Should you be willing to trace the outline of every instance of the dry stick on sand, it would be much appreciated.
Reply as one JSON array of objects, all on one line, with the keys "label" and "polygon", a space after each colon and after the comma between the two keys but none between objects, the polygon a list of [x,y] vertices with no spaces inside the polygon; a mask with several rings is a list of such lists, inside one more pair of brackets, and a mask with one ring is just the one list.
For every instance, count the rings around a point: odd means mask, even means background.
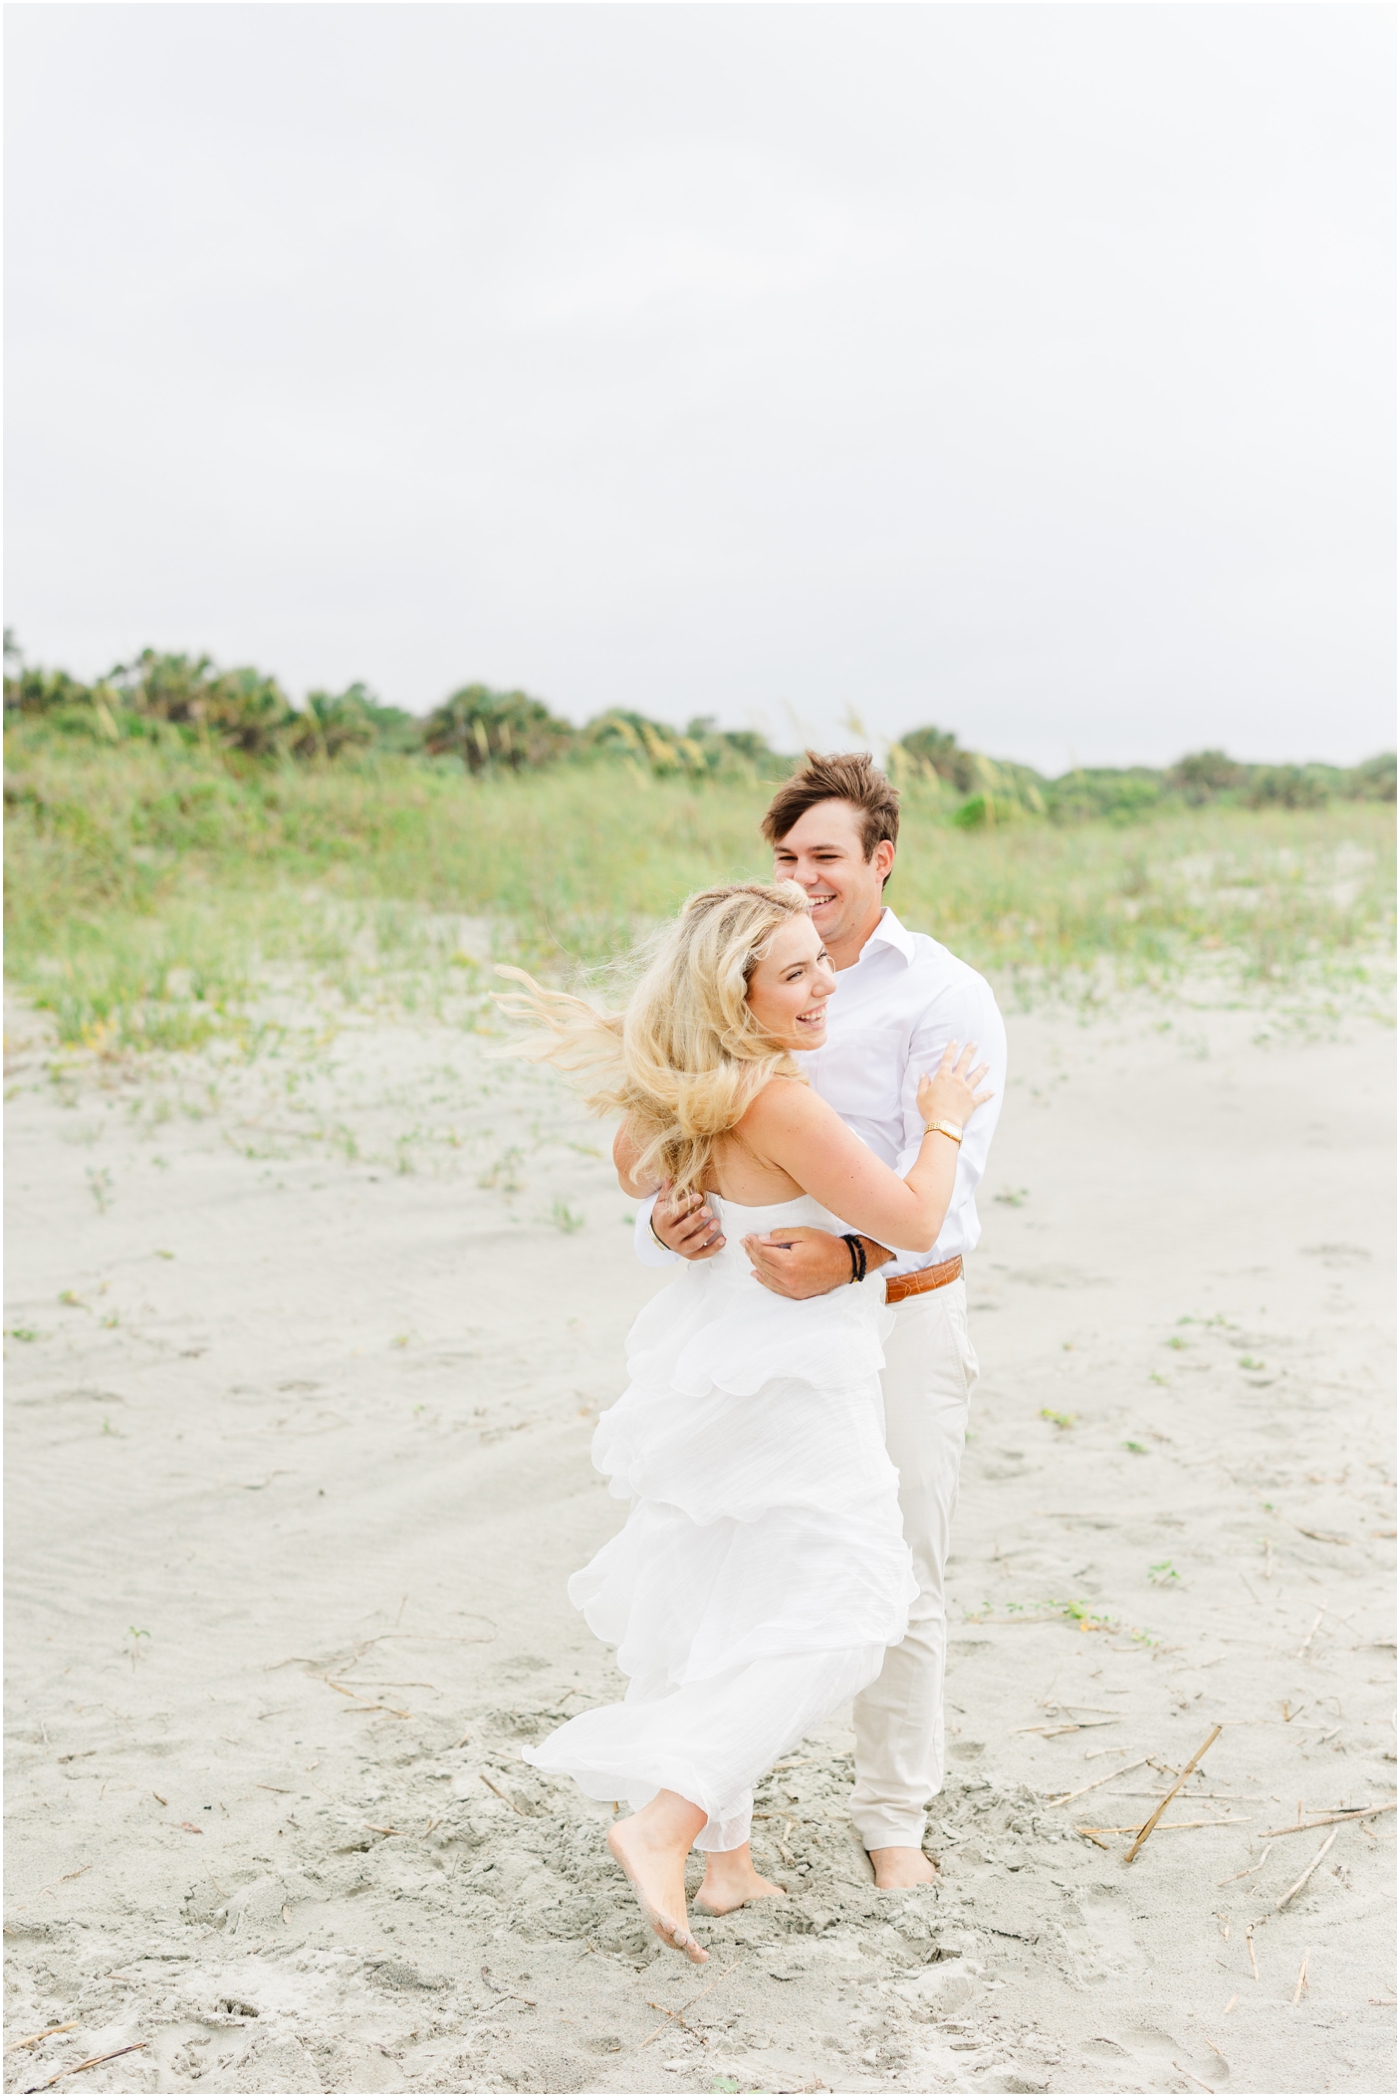
[{"label": "dry stick on sand", "polygon": [[1307,1650],[1326,1613],[1325,1609],[1319,1609],[1313,1624],[1301,1646],[1294,1657],[1301,1657]]},{"label": "dry stick on sand", "polygon": [[1223,2015],[1228,2016],[1238,2004],[1239,2000],[1238,1994],[1233,1994],[1226,2006]]},{"label": "dry stick on sand", "polygon": [[1338,1837],[1340,1829],[1334,1829],[1333,1833],[1326,1839],[1309,1865],[1298,1880],[1276,1903],[1276,1909],[1281,1911],[1303,1887],[1322,1861]]},{"label": "dry stick on sand", "polygon": [[523,1817],[529,1817],[515,1800],[482,1771],[480,1780],[500,1799]]},{"label": "dry stick on sand", "polygon": [[1054,1737],[1079,1730],[1122,1724],[1122,1718],[1100,1718],[1077,1721],[1070,1720],[1057,1723],[1012,1729],[1014,1734],[1038,1734],[1045,1737]]},{"label": "dry stick on sand", "polygon": [[[664,2012],[665,2016],[673,2022],[683,2023],[686,2013],[735,1969],[739,1962],[735,1960],[678,2010]],[[637,2050],[642,2050],[669,2027],[666,2023],[654,2029],[640,2044]],[[662,2006],[651,2004],[654,2008]]]},{"label": "dry stick on sand", "polygon": [[1130,1863],[1154,1830],[1167,1806],[1180,1789],[1219,1735],[1222,1729],[1218,1723],[1202,1746],[1185,1766],[1173,1786],[1159,1803],[1152,1815],[1140,1830],[1125,1856],[1124,1863]]},{"label": "dry stick on sand", "polygon": [[1135,1762],[1102,1777],[1074,1791],[1048,1798],[1046,1803],[1053,1806],[1062,1806],[1105,1784],[1111,1783],[1145,1765],[1148,1758],[1144,1757]]},{"label": "dry stick on sand", "polygon": [[[1239,1794],[1223,1794],[1199,1792],[1187,1793],[1187,1803],[1212,1802],[1235,1803],[1252,1803],[1250,1799]],[[1115,1795],[1126,1799],[1145,1798],[1156,1800],[1159,1795],[1156,1791],[1140,1792],[1126,1790]]]},{"label": "dry stick on sand", "polygon": [[[1247,1824],[1247,1817],[1234,1817],[1209,1820],[1202,1819],[1183,1822],[1161,1822],[1156,1832],[1184,1831],[1212,1827],[1227,1827]],[[1093,1829],[1081,1828],[1077,1832],[1120,1835],[1124,1833],[1131,1834],[1140,1831],[1138,1822],[1120,1826],[1099,1826]]]},{"label": "dry stick on sand", "polygon": [[42,2031],[13,2043],[5,2049],[7,2052],[26,2049],[34,2046],[47,2038],[76,2028],[79,2020],[71,2021],[49,2027]]},{"label": "dry stick on sand", "polygon": [[1292,1999],[1293,2006],[1297,2005],[1302,1995],[1307,1989],[1307,1968],[1310,1955],[1310,1949],[1305,1951],[1299,1971],[1297,1983]]},{"label": "dry stick on sand", "polygon": [[1247,1927],[1245,1934],[1246,1945],[1253,1973],[1254,1980],[1258,1982],[1260,1977],[1253,1945],[1253,1934],[1254,1924]]},{"label": "dry stick on sand", "polygon": [[1217,1889],[1226,1885],[1255,1874],[1262,1868],[1272,1847],[1272,1843],[1266,1843],[1265,1850],[1255,1865],[1222,1881],[1217,1882]]},{"label": "dry stick on sand", "polygon": [[75,2075],[131,2052],[146,2049],[148,2042],[140,2041],[60,2070],[43,2083],[30,2087],[30,2097],[34,2091],[46,2090],[67,2076]]},{"label": "dry stick on sand", "polygon": [[1214,2092],[1212,2086],[1206,2084],[1185,2069],[1180,2064],[1173,2061],[1173,2067],[1190,2081],[1210,2093],[1210,2097],[1214,2097]]},{"label": "dry stick on sand", "polygon": [[1320,1816],[1308,1821],[1300,1821],[1287,1827],[1263,1832],[1260,1839],[1267,1840],[1336,1823],[1361,1822],[1372,1817],[1397,1810],[1395,1801],[1387,1804],[1367,1809],[1351,1809]]}]

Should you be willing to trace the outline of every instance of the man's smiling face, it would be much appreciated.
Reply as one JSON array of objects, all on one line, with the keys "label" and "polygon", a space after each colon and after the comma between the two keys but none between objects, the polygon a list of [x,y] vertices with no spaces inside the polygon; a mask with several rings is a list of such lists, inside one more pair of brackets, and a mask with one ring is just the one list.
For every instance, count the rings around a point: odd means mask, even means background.
[{"label": "man's smiling face", "polygon": [[774,878],[796,880],[811,900],[813,924],[838,967],[851,966],[879,919],[883,906],[883,883],[894,862],[894,846],[885,840],[877,844],[869,860],[865,857],[861,811],[848,801],[833,799],[817,803],[802,814],[790,830],[774,847]]}]

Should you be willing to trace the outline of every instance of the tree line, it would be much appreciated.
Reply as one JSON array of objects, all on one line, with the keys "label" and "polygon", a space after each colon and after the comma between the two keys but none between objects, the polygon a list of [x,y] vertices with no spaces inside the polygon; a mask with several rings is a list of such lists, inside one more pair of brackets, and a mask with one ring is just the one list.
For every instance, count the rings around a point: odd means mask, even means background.
[{"label": "tree line", "polygon": [[[520,774],[556,764],[621,760],[654,776],[783,778],[796,761],[753,731],[721,730],[712,716],[696,717],[683,730],[628,709],[609,709],[577,728],[530,694],[473,683],[459,688],[423,717],[382,702],[361,682],[336,693],[317,689],[296,705],[275,678],[250,667],[222,669],[210,657],[147,650],[90,684],[25,662],[8,631],[5,637],[5,722],[32,720],[53,732],[114,745],[143,741],[199,747],[240,769],[287,762],[326,765],[385,754],[432,764],[457,764],[478,777]],[[970,828],[1034,816],[1062,822],[1097,817],[1130,822],[1164,803],[1315,807],[1335,798],[1396,799],[1396,758],[1389,752],[1355,767],[1243,764],[1214,749],[1191,753],[1169,768],[1076,768],[1056,778],[965,748],[951,732],[928,727],[909,732],[890,748],[885,762],[897,784],[923,783],[944,805],[947,819]]]}]

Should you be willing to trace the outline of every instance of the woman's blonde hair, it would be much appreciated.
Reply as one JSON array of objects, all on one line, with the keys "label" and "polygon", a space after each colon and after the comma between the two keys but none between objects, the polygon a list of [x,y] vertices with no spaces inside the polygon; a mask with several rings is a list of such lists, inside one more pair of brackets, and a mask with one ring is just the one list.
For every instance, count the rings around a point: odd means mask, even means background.
[{"label": "woman's blonde hair", "polygon": [[589,1109],[600,1115],[622,1113],[639,1150],[632,1172],[639,1182],[670,1180],[678,1191],[703,1188],[716,1140],[737,1124],[761,1088],[774,1076],[801,1076],[793,1057],[759,1028],[747,1000],[751,977],[780,927],[810,911],[807,898],[795,882],[775,884],[742,883],[706,890],[689,897],[677,919],[640,953],[646,964],[622,1012],[601,1012],[580,998],[544,989],[520,969],[500,969],[525,985],[525,991],[500,995],[495,1001],[511,1017],[534,1022],[539,1029],[518,1050],[534,1061],[547,1061],[575,1077]]}]

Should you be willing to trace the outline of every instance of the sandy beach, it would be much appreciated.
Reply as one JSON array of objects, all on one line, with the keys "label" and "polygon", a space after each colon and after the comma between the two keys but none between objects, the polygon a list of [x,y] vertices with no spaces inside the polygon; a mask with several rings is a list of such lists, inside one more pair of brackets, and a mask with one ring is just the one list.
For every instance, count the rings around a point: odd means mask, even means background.
[{"label": "sandy beach", "polygon": [[[757,1852],[790,1897],[698,1928],[712,1959],[699,1973],[656,1945],[602,1845],[610,1813],[526,1767],[518,1749],[619,1683],[563,1588],[621,1517],[588,1463],[593,1422],[619,1389],[623,1333],[661,1277],[636,1265],[606,1142],[556,1078],[498,1062],[477,985],[434,1017],[300,996],[290,984],[257,1054],[110,1060],[54,1050],[41,1014],[9,1013],[7,2089],[30,2090],[98,2055],[75,2091],[1362,2091],[1393,2089],[1394,1514],[1391,1363],[1393,1030],[1376,1014],[1139,995],[1008,1013],[1014,1068],[969,1273],[973,1339],[982,1361],[955,1535],[947,1785],[929,1819],[936,1886],[878,1896],[846,1818],[851,1739],[842,1715],[763,1786]],[[1214,1742],[1131,1864],[1131,1837],[1209,1736]]]}]

